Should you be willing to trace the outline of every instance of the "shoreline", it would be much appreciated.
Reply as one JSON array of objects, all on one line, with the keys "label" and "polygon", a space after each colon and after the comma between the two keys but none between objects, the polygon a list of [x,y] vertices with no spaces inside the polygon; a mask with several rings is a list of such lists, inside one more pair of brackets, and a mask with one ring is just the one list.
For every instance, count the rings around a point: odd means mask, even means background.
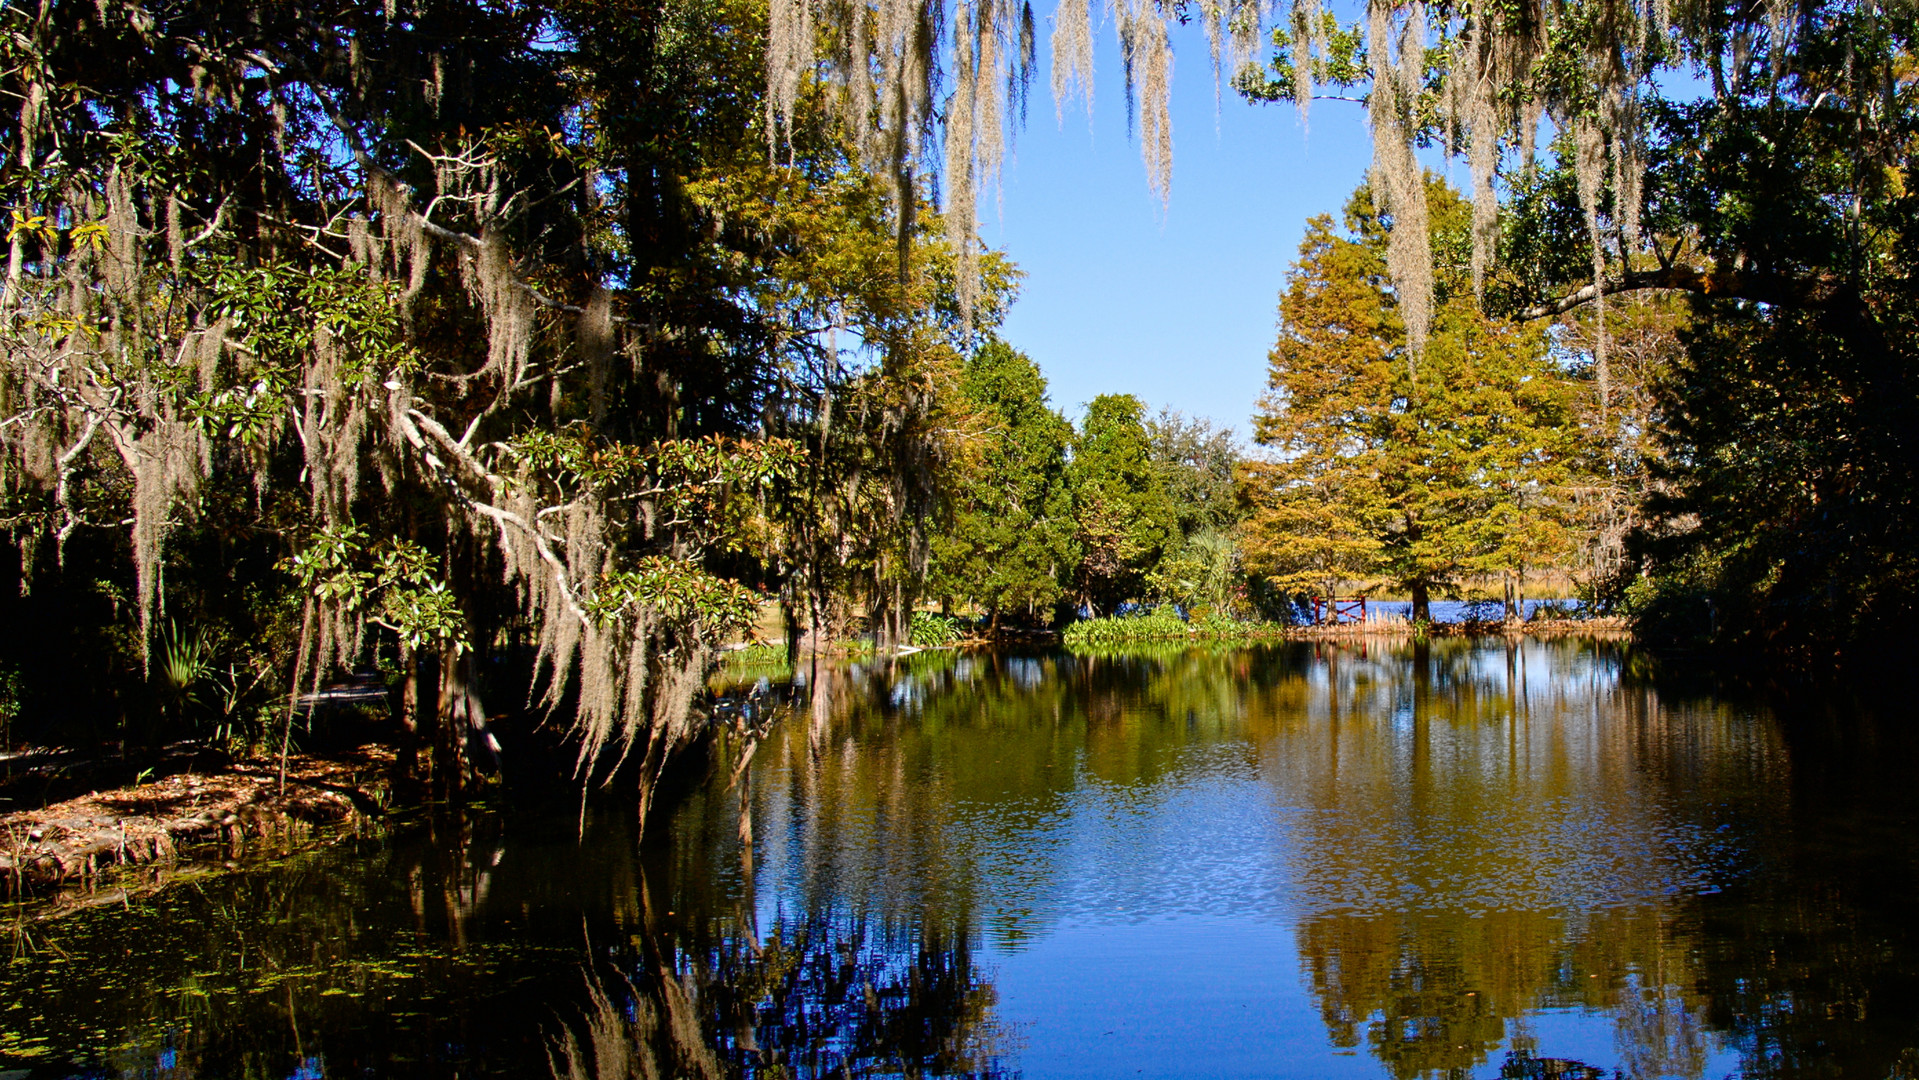
[{"label": "shoreline", "polygon": [[[1614,616],[1587,619],[1548,619],[1496,622],[1433,622],[1418,630],[1411,623],[1399,618],[1334,624],[1288,626],[1236,634],[1187,633],[1183,635],[1143,636],[1085,645],[1081,648],[1120,649],[1133,645],[1204,644],[1225,646],[1377,639],[1413,639],[1421,637],[1488,637],[1552,639],[1587,636],[1609,640],[1630,640],[1633,634],[1626,620]],[[981,638],[963,644],[990,647],[1000,643]]]},{"label": "shoreline", "polygon": [[[1428,623],[1424,636],[1441,637],[1522,637],[1555,638],[1578,636],[1590,636],[1624,640],[1633,636],[1626,621],[1615,616],[1589,619],[1563,619],[1493,622]],[[1401,620],[1318,626],[1290,627],[1280,640],[1337,640],[1350,638],[1389,637],[1410,638],[1419,636],[1411,624]]]},{"label": "shoreline", "polygon": [[95,791],[37,809],[13,811],[0,816],[0,899],[10,904],[49,905],[48,916],[99,903],[102,887],[114,887],[104,903],[156,889],[195,870],[226,866],[265,847],[279,853],[323,839],[326,833],[345,835],[377,818],[385,806],[394,755],[387,747],[371,744],[332,757],[293,756],[288,759],[285,791],[280,790],[277,760],[246,760],[215,771],[182,771],[149,783]]},{"label": "shoreline", "polygon": [[[1185,633],[1181,635],[1143,636],[1098,643],[1098,648],[1186,643],[1229,645],[1273,644],[1288,641],[1322,641],[1371,638],[1455,637],[1533,637],[1543,639],[1584,636],[1623,641],[1633,637],[1628,621],[1615,615],[1585,619],[1545,619],[1427,623],[1422,635],[1403,617],[1334,624],[1267,627],[1236,634]],[[998,637],[966,636],[940,646],[904,645],[885,653],[842,641],[800,652],[803,659],[836,662],[902,657],[942,649],[1046,648],[1067,646],[1060,630],[1004,629]],[[721,651],[721,668],[731,661],[727,657],[754,647],[777,647],[780,643],[751,643]]]}]

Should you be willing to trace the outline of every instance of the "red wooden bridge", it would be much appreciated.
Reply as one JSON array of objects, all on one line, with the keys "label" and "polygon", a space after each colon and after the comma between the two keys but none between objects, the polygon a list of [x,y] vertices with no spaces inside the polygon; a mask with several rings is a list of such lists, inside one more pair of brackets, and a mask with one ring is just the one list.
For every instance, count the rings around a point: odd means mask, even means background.
[{"label": "red wooden bridge", "polygon": [[1336,625],[1343,620],[1351,622],[1364,622],[1367,618],[1367,598],[1363,596],[1347,599],[1314,597],[1312,599],[1314,623],[1329,622]]}]

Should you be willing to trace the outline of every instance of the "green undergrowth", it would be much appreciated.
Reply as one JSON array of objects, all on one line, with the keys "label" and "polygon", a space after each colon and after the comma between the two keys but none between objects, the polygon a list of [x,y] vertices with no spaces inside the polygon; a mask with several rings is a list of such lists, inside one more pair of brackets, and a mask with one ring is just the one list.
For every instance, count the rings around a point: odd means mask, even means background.
[{"label": "green undergrowth", "polygon": [[1079,621],[1066,628],[1062,635],[1063,644],[1071,648],[1099,647],[1144,642],[1195,641],[1238,642],[1284,637],[1285,627],[1278,623],[1237,620],[1218,616],[1207,616],[1190,620],[1183,619],[1171,606],[1163,606],[1141,614],[1104,617]]},{"label": "green undergrowth", "polygon": [[951,646],[958,643],[964,636],[962,619],[929,612],[917,611],[912,614],[909,632],[910,643],[914,646],[924,648],[937,648]]},{"label": "green undergrowth", "polygon": [[742,648],[729,651],[724,654],[723,661],[726,665],[741,667],[774,666],[786,666],[788,662],[787,647],[783,644],[752,643]]}]

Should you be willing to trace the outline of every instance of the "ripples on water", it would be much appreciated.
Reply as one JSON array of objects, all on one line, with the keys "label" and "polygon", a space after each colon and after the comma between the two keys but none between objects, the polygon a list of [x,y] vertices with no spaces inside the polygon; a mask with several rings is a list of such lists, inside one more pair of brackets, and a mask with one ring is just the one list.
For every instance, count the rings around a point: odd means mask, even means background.
[{"label": "ripples on water", "polygon": [[0,1080],[64,1076],[543,1076],[570,1077],[971,1075],[1348,1076],[1911,1076],[1919,1071],[1919,936],[1914,935],[1915,773],[1909,717],[1866,718],[1831,706],[1773,711],[1649,683],[1617,644],[1448,641],[1089,656],[928,655],[812,676],[813,703],[768,729],[740,785],[728,783],[743,740],[723,739],[710,781],[691,792],[638,858],[618,821],[598,822],[582,845],[571,822],[480,817],[214,880],[42,926],[17,920],[0,984]]}]

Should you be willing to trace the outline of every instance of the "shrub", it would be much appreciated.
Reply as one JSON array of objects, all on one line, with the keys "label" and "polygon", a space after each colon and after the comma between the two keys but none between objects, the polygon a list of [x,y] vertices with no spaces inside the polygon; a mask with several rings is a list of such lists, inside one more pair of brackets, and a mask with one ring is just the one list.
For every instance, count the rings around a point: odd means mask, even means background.
[{"label": "shrub", "polygon": [[962,637],[959,619],[942,616],[931,612],[917,611],[912,614],[909,630],[909,640],[913,646],[928,648],[946,647],[956,644]]},{"label": "shrub", "polygon": [[1085,620],[1071,624],[1062,635],[1063,642],[1070,647],[1101,646],[1141,642],[1192,640],[1233,641],[1282,636],[1285,628],[1276,623],[1243,621],[1216,614],[1191,621],[1184,620],[1173,605],[1164,605],[1144,612]]}]

